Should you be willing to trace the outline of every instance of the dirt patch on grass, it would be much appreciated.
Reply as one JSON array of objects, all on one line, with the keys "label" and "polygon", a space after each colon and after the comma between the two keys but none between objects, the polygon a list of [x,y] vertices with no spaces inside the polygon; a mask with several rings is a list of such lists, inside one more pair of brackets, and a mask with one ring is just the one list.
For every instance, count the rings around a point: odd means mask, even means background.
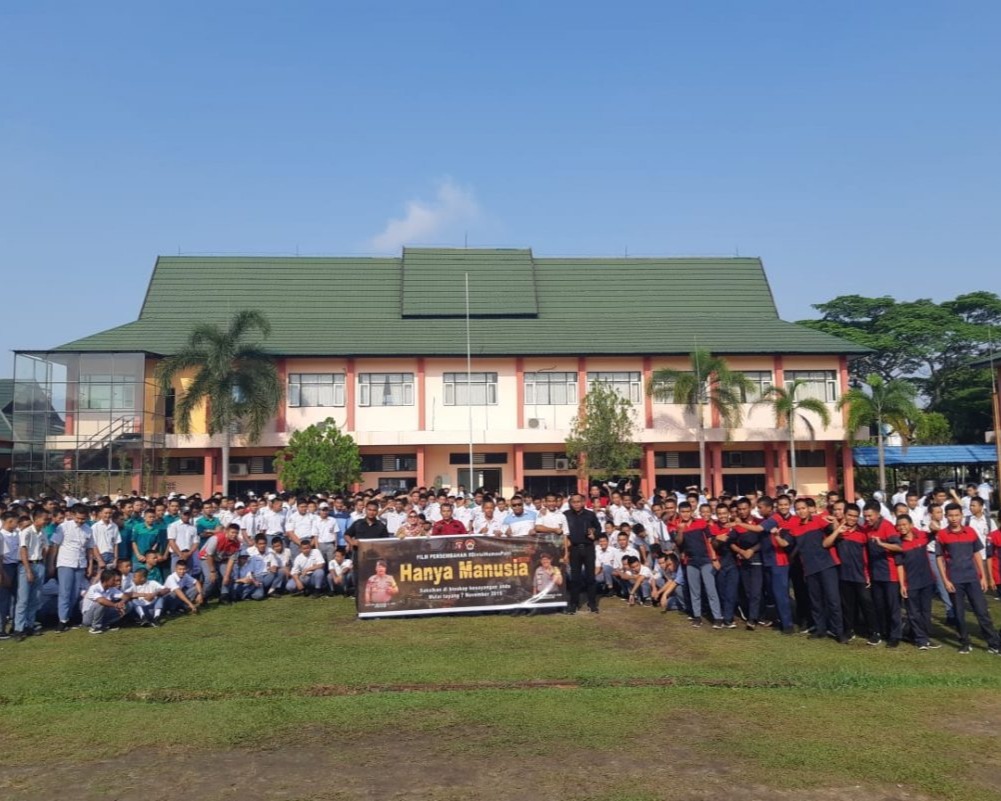
[{"label": "dirt patch on grass", "polygon": [[[693,737],[705,737],[711,721],[691,719],[679,723],[669,735],[656,741],[610,730],[608,748],[575,747],[575,732],[567,731],[566,746],[554,750],[551,743],[534,747],[530,735],[507,743],[488,726],[465,726],[426,733],[398,733],[388,720],[384,736],[352,738],[350,734],[309,727],[262,747],[204,751],[186,748],[142,750],[108,760],[3,771],[0,794],[6,801],[61,801],[67,797],[87,801],[175,801],[178,797],[203,801],[250,799],[265,801],[379,801],[413,799],[420,801],[502,801],[543,798],[586,799],[593,801],[644,801],[663,798],[744,801],[771,799],[835,801],[914,801],[921,797],[898,788],[836,787],[807,791],[782,791],[745,779],[739,761],[726,756],[708,756],[686,745]],[[600,721],[584,720],[581,725],[600,726]]]}]

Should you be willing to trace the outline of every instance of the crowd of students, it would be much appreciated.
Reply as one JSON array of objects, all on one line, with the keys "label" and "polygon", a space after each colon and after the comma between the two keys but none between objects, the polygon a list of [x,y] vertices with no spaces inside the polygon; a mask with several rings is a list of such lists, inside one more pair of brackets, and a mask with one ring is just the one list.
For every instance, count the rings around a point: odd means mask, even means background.
[{"label": "crowd of students", "polygon": [[125,622],[157,628],[172,614],[196,614],[210,598],[226,603],[299,595],[318,598],[355,593],[352,551],[361,539],[472,534],[505,537],[545,534],[563,538],[569,614],[575,614],[583,592],[591,612],[598,612],[597,596],[618,597],[630,605],[680,611],[698,628],[706,621],[715,629],[766,629],[847,643],[859,635],[870,645],[894,648],[904,639],[922,650],[933,649],[933,601],[941,600],[945,624],[956,631],[960,654],[972,651],[965,611],[972,610],[990,653],[1001,653],[1001,641],[990,617],[988,597],[1001,597],[1001,533],[988,511],[985,488],[970,484],[963,496],[938,488],[923,496],[903,488],[886,504],[879,492],[869,501],[846,502],[835,490],[815,500],[782,487],[776,498],[761,495],[707,497],[694,488],[682,493],[660,490],[648,499],[594,485],[588,495],[511,496],[418,489],[389,498],[372,490],[354,495],[210,497],[64,499],[5,499],[0,506],[0,638],[24,640],[50,627],[61,633],[80,625],[99,635]]}]

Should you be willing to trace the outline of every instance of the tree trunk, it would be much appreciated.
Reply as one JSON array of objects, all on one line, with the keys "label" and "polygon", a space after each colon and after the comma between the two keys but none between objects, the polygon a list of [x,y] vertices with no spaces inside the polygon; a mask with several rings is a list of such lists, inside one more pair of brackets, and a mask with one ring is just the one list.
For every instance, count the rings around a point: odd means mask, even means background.
[{"label": "tree trunk", "polygon": [[697,434],[699,450],[700,464],[700,483],[699,492],[702,493],[703,488],[707,486],[706,479],[706,449],[705,432],[703,420],[703,406],[700,402],[698,414],[698,421]]},{"label": "tree trunk", "polygon": [[796,453],[795,444],[795,417],[790,414],[789,425],[789,439],[791,474],[791,480],[790,488],[795,490],[798,494]]},{"label": "tree trunk", "polygon": [[229,475],[230,453],[230,441],[231,435],[229,426],[226,426],[224,433],[223,443],[221,449],[221,459],[222,461],[221,470],[222,495],[229,495]]},{"label": "tree trunk", "polygon": [[881,418],[877,418],[877,425],[878,462],[878,479],[879,487],[885,498],[886,494],[885,467],[884,439],[883,435]]}]

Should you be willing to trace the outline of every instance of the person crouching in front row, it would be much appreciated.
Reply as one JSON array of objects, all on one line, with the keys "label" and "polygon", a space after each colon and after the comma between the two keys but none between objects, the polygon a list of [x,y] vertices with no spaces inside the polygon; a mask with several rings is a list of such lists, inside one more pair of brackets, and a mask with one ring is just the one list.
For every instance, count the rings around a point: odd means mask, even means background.
[{"label": "person crouching in front row", "polygon": [[321,596],[324,586],[324,574],[326,565],[321,553],[313,547],[312,540],[307,538],[300,541],[300,552],[293,561],[291,572],[291,577],[286,586],[287,590],[294,594],[314,595]]}]

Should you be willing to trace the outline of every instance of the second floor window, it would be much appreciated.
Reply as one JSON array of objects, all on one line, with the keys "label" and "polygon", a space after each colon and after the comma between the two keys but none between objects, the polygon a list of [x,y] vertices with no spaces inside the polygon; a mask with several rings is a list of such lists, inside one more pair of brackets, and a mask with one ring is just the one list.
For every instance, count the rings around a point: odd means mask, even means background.
[{"label": "second floor window", "polygon": [[290,407],[341,407],[345,405],[345,375],[338,373],[300,373],[289,375],[288,392],[288,403]]},{"label": "second floor window", "polygon": [[525,400],[525,405],[574,405],[578,403],[577,392],[577,384],[578,376],[576,372],[528,372],[524,374]]},{"label": "second floor window", "polygon": [[359,386],[359,397],[358,404],[363,407],[374,406],[410,406],[414,404],[414,373],[363,373],[358,376]]},{"label": "second floor window", "polygon": [[444,406],[481,406],[497,404],[497,373],[476,372],[469,374],[463,373],[444,373]]},{"label": "second floor window", "polygon": [[762,399],[764,393],[768,390],[772,383],[772,373],[769,371],[742,371],[744,375],[752,385],[741,391],[743,403],[754,403]]},{"label": "second floor window", "polygon": [[799,380],[805,382],[797,391],[797,398],[813,398],[826,402],[835,402],[838,397],[838,384],[836,370],[816,370],[812,371],[793,370],[786,371],[784,377],[787,389],[794,381]]},{"label": "second floor window", "polygon": [[135,410],[135,391],[136,379],[126,376],[98,375],[83,375],[80,380],[79,389],[79,405],[81,410],[125,411],[130,410]]},{"label": "second floor window", "polygon": [[642,397],[641,382],[641,372],[588,372],[588,378],[589,388],[597,383],[604,383],[623,398],[634,403],[639,403]]}]

